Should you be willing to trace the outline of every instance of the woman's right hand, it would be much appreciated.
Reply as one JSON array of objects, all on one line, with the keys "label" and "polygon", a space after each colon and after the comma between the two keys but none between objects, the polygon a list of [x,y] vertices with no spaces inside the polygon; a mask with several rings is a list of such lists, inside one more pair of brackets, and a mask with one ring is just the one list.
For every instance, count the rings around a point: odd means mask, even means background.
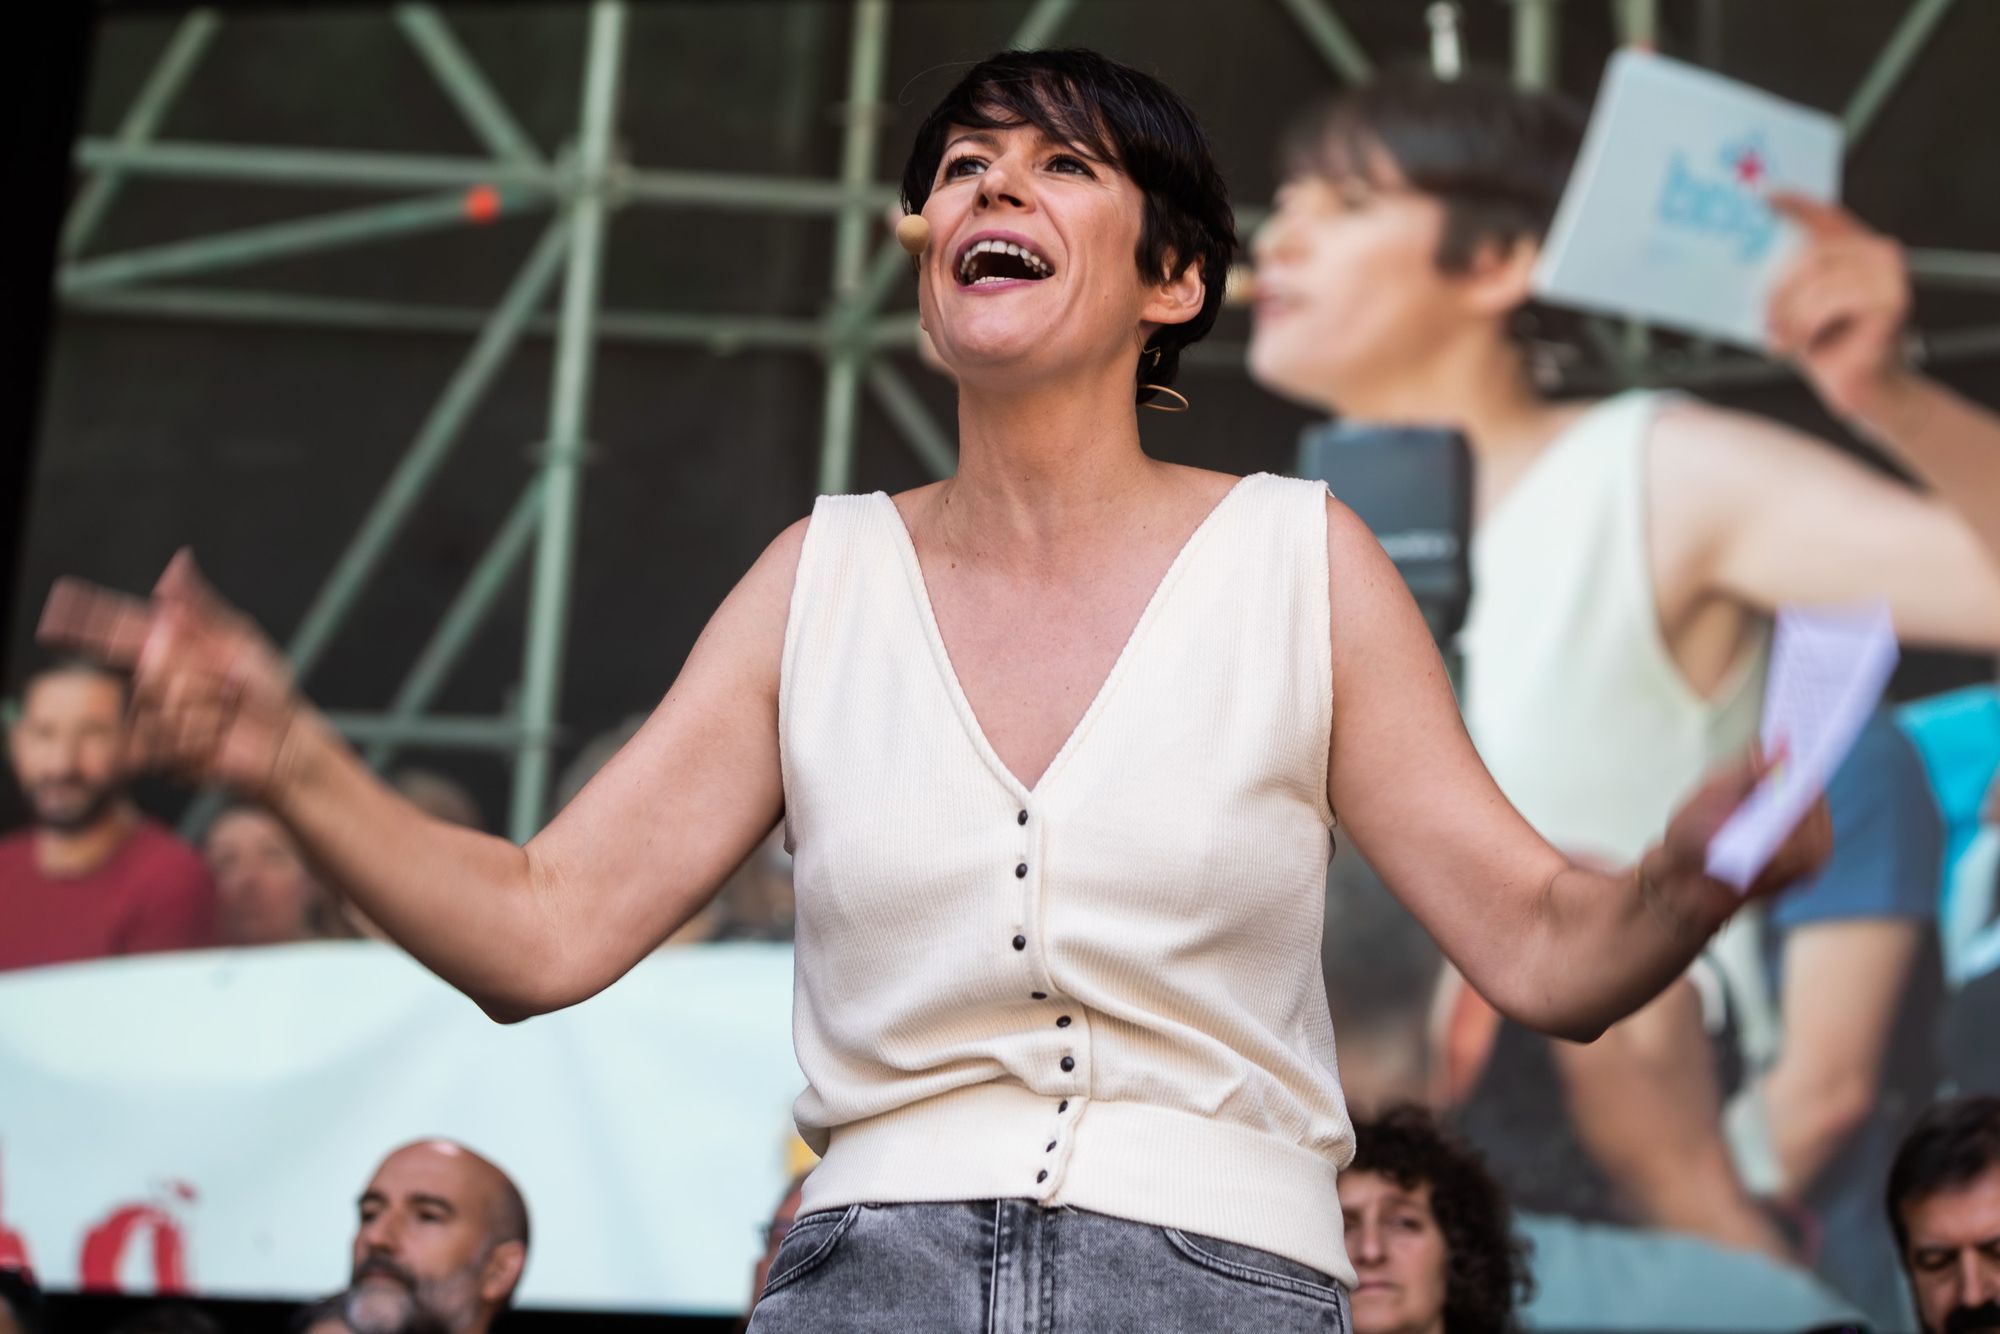
[{"label": "woman's right hand", "polygon": [[305,707],[281,653],[251,620],[218,597],[202,577],[185,547],[172,558],[148,599],[139,599],[74,578],[59,579],[50,592],[36,634],[41,642],[81,653],[132,675],[128,762],[131,769],[165,771],[193,784],[222,784],[252,799],[272,805],[288,774],[288,747]]}]

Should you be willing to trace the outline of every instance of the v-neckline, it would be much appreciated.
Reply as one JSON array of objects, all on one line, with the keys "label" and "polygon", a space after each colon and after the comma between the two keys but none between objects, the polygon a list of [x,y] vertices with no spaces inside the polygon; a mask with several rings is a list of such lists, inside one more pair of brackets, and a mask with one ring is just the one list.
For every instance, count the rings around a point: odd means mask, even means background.
[{"label": "v-neckline", "polygon": [[1212,506],[1187,537],[1158,581],[1101,683],[1033,785],[1025,783],[996,752],[966,694],[939,625],[914,540],[894,499],[883,492],[874,493],[890,511],[922,626],[948,694],[964,729],[986,763],[1023,803],[1041,795],[1073,751],[1107,701],[1169,589],[1207,531],[1247,482],[1261,473],[1240,476]]}]

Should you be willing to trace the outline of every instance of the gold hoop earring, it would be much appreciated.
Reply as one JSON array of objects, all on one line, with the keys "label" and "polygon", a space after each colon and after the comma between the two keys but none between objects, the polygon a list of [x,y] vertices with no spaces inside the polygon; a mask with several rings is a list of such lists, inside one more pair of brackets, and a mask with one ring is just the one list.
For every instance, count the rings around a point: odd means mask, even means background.
[{"label": "gold hoop earring", "polygon": [[1153,391],[1157,395],[1166,395],[1178,401],[1178,406],[1152,401],[1143,402],[1141,406],[1155,410],[1172,413],[1186,412],[1191,409],[1191,403],[1186,396],[1173,389],[1166,386],[1150,384],[1141,384],[1140,389]]}]

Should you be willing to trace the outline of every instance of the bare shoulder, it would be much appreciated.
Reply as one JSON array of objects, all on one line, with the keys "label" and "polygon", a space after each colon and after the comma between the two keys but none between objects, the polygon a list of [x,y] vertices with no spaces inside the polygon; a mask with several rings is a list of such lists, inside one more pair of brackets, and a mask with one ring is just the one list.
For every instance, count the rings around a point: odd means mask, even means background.
[{"label": "bare shoulder", "polygon": [[747,602],[766,608],[775,603],[781,610],[788,607],[811,521],[810,516],[795,520],[771,540],[745,573],[718,610],[718,616],[735,604]]},{"label": "bare shoulder", "polygon": [[1662,404],[1652,426],[1652,464],[1655,476],[1692,473],[1709,484],[1734,477],[1752,479],[1764,476],[1769,470],[1793,468],[1808,460],[1840,457],[1830,445],[1804,432],[1761,415],[1722,407],[1702,400],[1677,396]]},{"label": "bare shoulder", "polygon": [[714,612],[689,655],[689,667],[716,665],[774,685],[777,677],[793,591],[811,519],[807,516],[790,524],[771,541]]},{"label": "bare shoulder", "polygon": [[1330,582],[1336,590],[1356,580],[1379,582],[1384,576],[1400,584],[1400,578],[1371,528],[1349,507],[1330,493],[1325,498]]}]

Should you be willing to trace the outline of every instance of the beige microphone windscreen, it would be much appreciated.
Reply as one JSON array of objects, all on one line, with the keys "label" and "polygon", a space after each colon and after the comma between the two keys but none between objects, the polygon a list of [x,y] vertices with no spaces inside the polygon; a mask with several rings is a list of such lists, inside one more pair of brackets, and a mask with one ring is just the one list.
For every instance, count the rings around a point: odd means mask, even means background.
[{"label": "beige microphone windscreen", "polygon": [[926,219],[919,214],[907,214],[897,221],[894,234],[902,248],[913,257],[920,256],[927,247],[930,235],[930,226]]},{"label": "beige microphone windscreen", "polygon": [[1256,297],[1254,268],[1246,264],[1234,264],[1228,271],[1224,295],[1224,305],[1232,307],[1241,307],[1253,303]]}]

